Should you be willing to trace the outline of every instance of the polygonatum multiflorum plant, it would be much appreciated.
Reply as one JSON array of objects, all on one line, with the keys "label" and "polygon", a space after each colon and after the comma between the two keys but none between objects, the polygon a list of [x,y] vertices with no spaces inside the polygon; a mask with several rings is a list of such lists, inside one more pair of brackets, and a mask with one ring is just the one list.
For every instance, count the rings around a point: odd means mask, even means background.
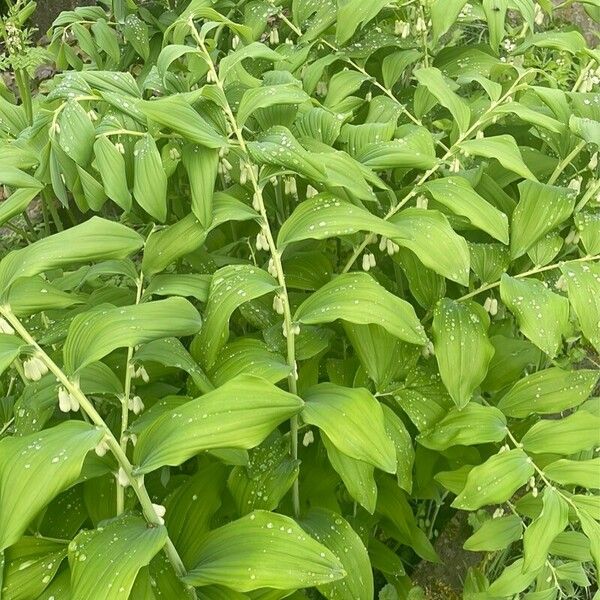
[{"label": "polygonatum multiflorum plant", "polygon": [[[600,92],[600,55],[574,27],[555,22],[550,0],[189,0],[135,4],[133,0],[105,1],[59,15],[48,36],[55,74],[40,82],[18,60],[32,50],[23,31],[33,5],[17,1],[3,21],[5,64],[13,65],[18,85],[0,88],[0,181],[4,186],[0,272],[0,363],[3,397],[0,407],[0,575],[2,600],[281,599],[381,600],[460,597],[442,580],[436,588],[421,577],[438,558],[438,540],[461,523],[471,531],[463,539],[450,535],[443,542],[480,555],[461,576],[465,600],[595,598],[600,560],[600,399],[595,395],[600,349]],[[587,0],[582,6],[597,19],[599,1]]]}]

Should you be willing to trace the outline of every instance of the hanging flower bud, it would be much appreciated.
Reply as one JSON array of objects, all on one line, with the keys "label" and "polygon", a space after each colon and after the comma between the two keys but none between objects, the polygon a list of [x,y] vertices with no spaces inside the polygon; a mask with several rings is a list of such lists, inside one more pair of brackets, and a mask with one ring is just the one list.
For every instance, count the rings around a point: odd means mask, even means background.
[{"label": "hanging flower bud", "polygon": [[70,407],[71,411],[76,412],[80,411],[80,405],[78,399],[74,396],[70,394],[69,395],[70,403]]},{"label": "hanging flower bud", "polygon": [[262,231],[257,234],[256,239],[256,247],[258,251],[263,250],[267,251],[269,250],[269,246],[267,238],[263,232]]},{"label": "hanging flower bud", "polygon": [[42,360],[35,356],[34,356],[24,361],[23,366],[25,379],[26,378],[33,381],[38,381],[48,372],[48,368]]},{"label": "hanging flower bud", "polygon": [[366,272],[370,271],[371,265],[370,260],[368,254],[363,254],[362,261],[362,269]]},{"label": "hanging flower bud", "polygon": [[144,383],[149,383],[150,379],[148,374],[144,366],[140,364],[140,367],[136,370],[135,371],[135,378],[142,379]]},{"label": "hanging flower bud", "polygon": [[417,197],[416,202],[416,207],[422,209],[427,209],[428,207],[428,199],[425,195],[421,195]]},{"label": "hanging flower bud", "polygon": [[271,257],[269,260],[267,269],[270,275],[271,274],[276,279],[278,275],[274,259]]},{"label": "hanging flower bud", "polygon": [[542,25],[544,21],[545,16],[543,11],[540,5],[536,2],[534,5],[534,20],[535,24],[540,25]]},{"label": "hanging flower bud", "polygon": [[565,277],[562,274],[556,282],[554,287],[558,290],[561,291],[566,291],[567,289],[567,285]]},{"label": "hanging flower bud", "polygon": [[58,391],[58,395],[59,407],[60,411],[66,413],[70,412],[71,408],[71,400],[70,395],[65,388],[61,386]]},{"label": "hanging flower bud", "polygon": [[579,193],[581,189],[582,179],[581,177],[576,177],[572,179],[571,180],[568,185],[568,188],[573,190],[578,193]]},{"label": "hanging flower bud", "polygon": [[318,190],[315,189],[312,185],[308,185],[306,191],[306,198],[311,198],[317,195],[318,194]]},{"label": "hanging flower bud", "polygon": [[152,507],[155,513],[158,518],[160,524],[164,526],[164,517],[166,513],[166,508],[162,505],[152,503]]},{"label": "hanging flower bud", "polygon": [[491,316],[496,316],[498,312],[498,300],[494,298],[495,299],[492,299],[489,312]]},{"label": "hanging flower bud", "polygon": [[393,241],[389,239],[388,238],[386,246],[386,250],[389,256],[392,256],[396,254],[400,251],[400,246]]},{"label": "hanging flower bud", "polygon": [[451,173],[457,173],[459,172],[461,168],[461,164],[459,159],[455,157],[449,169]]},{"label": "hanging flower bud", "polygon": [[95,448],[95,453],[100,457],[102,457],[106,455],[109,450],[109,447],[106,441],[102,440]]},{"label": "hanging flower bud", "polygon": [[328,91],[328,87],[326,82],[320,81],[317,83],[316,90],[316,95],[323,97],[327,95]]},{"label": "hanging flower bud", "polygon": [[129,398],[128,403],[128,408],[136,415],[140,414],[144,409],[144,404],[139,396],[134,396]]},{"label": "hanging flower bud", "polygon": [[434,355],[435,354],[435,350],[432,342],[428,341],[423,347],[421,353],[424,358],[428,358]]},{"label": "hanging flower bud", "polygon": [[125,149],[124,145],[120,142],[117,142],[114,144],[116,149],[123,155],[125,154]]},{"label": "hanging flower bud", "polygon": [[248,172],[246,163],[244,161],[240,161],[240,177],[239,182],[242,186],[246,184],[248,179]]},{"label": "hanging flower bud", "polygon": [[0,332],[6,334],[10,335],[14,335],[15,331],[5,318],[0,317]]},{"label": "hanging flower bud", "polygon": [[588,169],[592,171],[593,171],[597,168],[598,164],[598,152],[595,152],[592,156],[588,164]]},{"label": "hanging flower bud", "polygon": [[298,323],[292,325],[291,330],[294,335],[299,335],[300,333],[300,324]]},{"label": "hanging flower bud", "polygon": [[128,475],[122,467],[120,467],[117,474],[117,480],[119,485],[123,487],[127,487],[130,483]]},{"label": "hanging flower bud", "polygon": [[308,430],[304,435],[303,438],[302,443],[304,447],[308,447],[310,444],[314,442],[314,434],[312,430]]},{"label": "hanging flower bud", "polygon": [[236,50],[239,45],[240,41],[240,40],[239,36],[235,35],[234,35],[231,41],[232,49]]},{"label": "hanging flower bud", "polygon": [[284,314],[284,303],[282,298],[279,294],[275,294],[274,298],[273,299],[273,308],[277,314],[282,315]]}]

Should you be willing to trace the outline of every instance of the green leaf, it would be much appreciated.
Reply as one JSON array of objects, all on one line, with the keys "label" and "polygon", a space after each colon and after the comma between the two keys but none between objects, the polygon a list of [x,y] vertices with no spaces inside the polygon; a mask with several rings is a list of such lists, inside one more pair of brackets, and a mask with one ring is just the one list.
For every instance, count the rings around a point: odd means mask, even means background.
[{"label": "green leaf", "polygon": [[549,48],[556,49],[571,54],[575,54],[583,50],[588,46],[582,34],[578,31],[550,31],[538,33],[529,36],[515,49],[515,54],[521,54],[533,46],[540,48]]},{"label": "green leaf", "polygon": [[20,354],[21,350],[25,345],[21,339],[16,335],[1,333],[0,336],[0,374],[6,370]]},{"label": "green leaf", "polygon": [[[600,254],[600,213],[596,212],[580,212],[575,215],[574,220],[582,242],[586,252],[590,255],[595,255]],[[2,219],[0,216],[0,223]]]},{"label": "green leaf", "polygon": [[279,231],[277,242],[278,247],[283,248],[292,243],[308,239],[324,239],[346,235],[350,235],[362,231],[372,232],[392,238],[400,233],[395,226],[369,212],[365,209],[340,199],[330,193],[322,193],[299,204],[292,214],[282,225]]},{"label": "green leaf", "polygon": [[559,420],[541,420],[530,428],[521,440],[525,450],[535,453],[546,453],[568,455],[584,450],[590,449],[600,445],[600,417],[582,410]]},{"label": "green leaf", "polygon": [[569,121],[569,129],[575,134],[584,139],[587,143],[599,145],[600,135],[600,123],[598,120],[587,118],[581,118],[571,114]]},{"label": "green leaf", "polygon": [[76,100],[69,99],[66,103],[58,118],[58,123],[60,127],[59,144],[66,154],[68,156],[78,164],[83,167],[87,166],[91,158],[92,154],[95,137],[95,129],[87,113]]},{"label": "green leaf", "polygon": [[588,460],[577,460],[561,459],[544,466],[544,474],[551,480],[561,485],[571,485],[583,487],[590,489],[598,488],[599,484],[598,479],[598,474],[600,467],[600,457]]},{"label": "green leaf", "polygon": [[283,105],[297,105],[309,100],[310,98],[302,89],[300,86],[294,83],[289,84],[271,85],[255,88],[251,88],[245,91],[240,102],[237,113],[237,121],[239,126],[243,126],[246,122],[248,118],[258,110],[272,106]]},{"label": "green leaf", "polygon": [[194,345],[200,349],[203,364],[208,368],[214,364],[219,352],[225,344],[229,336],[229,320],[234,311],[244,303],[262,296],[279,288],[277,281],[270,275],[261,269],[248,265],[229,265],[215,272],[211,283],[208,300],[205,312],[205,322]]},{"label": "green leaf", "polygon": [[151,101],[140,101],[137,106],[148,118],[163,126],[172,130],[192,142],[211,148],[220,148],[226,145],[226,139],[186,101],[182,95],[174,95]]},{"label": "green leaf", "polygon": [[521,449],[514,449],[496,454],[483,463],[470,470],[465,487],[451,505],[462,510],[477,510],[483,506],[503,503],[512,497],[516,491],[526,483],[534,472],[534,468],[529,457]]},{"label": "green leaf", "polygon": [[489,36],[489,42],[492,49],[497,53],[500,43],[505,35],[505,23],[506,15],[509,3],[508,0],[483,0],[483,8],[488,26]]},{"label": "green leaf", "polygon": [[[394,242],[413,251],[424,265],[443,276],[467,287],[469,280],[470,256],[468,246],[465,240],[454,232],[445,215],[437,211],[417,208],[409,208],[399,212],[389,220],[401,229],[397,237],[393,238]],[[437,240],[434,245],[431,240]]]},{"label": "green leaf", "polygon": [[389,89],[393,88],[409,66],[415,63],[422,55],[421,51],[416,49],[409,49],[407,50],[399,50],[388,55],[383,60],[381,66],[384,85]]},{"label": "green leaf", "polygon": [[495,598],[502,598],[511,597],[527,589],[536,578],[538,572],[533,572],[529,571],[525,573],[523,571],[524,559],[518,559],[503,570],[502,574],[491,584],[487,591],[490,597]]},{"label": "green leaf", "polygon": [[167,178],[163,167],[161,158],[155,142],[151,135],[146,134],[136,143],[134,153],[134,172],[133,195],[137,202],[148,214],[161,222],[166,221],[167,211]]},{"label": "green leaf", "polygon": [[336,447],[323,431],[321,433],[321,438],[326,451],[328,459],[332,467],[339,475],[350,496],[354,499],[372,515],[375,511],[377,499],[377,486],[374,477],[374,467],[369,463],[357,460],[348,456],[336,448]]},{"label": "green leaf", "polygon": [[420,444],[428,448],[441,451],[456,445],[475,445],[502,441],[507,433],[506,420],[501,411],[494,407],[482,405],[470,402],[461,410],[454,408],[438,423],[433,428],[422,433],[417,438]]},{"label": "green leaf", "polygon": [[208,298],[210,283],[212,276],[204,274],[162,274],[153,277],[144,292],[143,298],[145,299],[154,295],[161,296],[173,296],[192,297],[202,302],[206,302]]},{"label": "green leaf", "polygon": [[[189,583],[196,586],[219,584],[236,591],[244,592],[266,587],[285,590],[315,586],[333,582],[346,576],[342,564],[329,549],[312,538],[289,517],[264,511],[255,511],[249,515],[214,530],[205,537],[198,554],[199,562],[184,579]],[[266,552],[270,560],[265,560]]]},{"label": "green leaf", "polygon": [[498,160],[504,168],[517,174],[526,179],[536,181],[536,177],[530,170],[524,161],[514,138],[509,135],[501,135],[497,136],[468,140],[460,143],[460,148],[465,152],[471,155]]},{"label": "green leaf", "polygon": [[597,371],[589,370],[576,370],[568,371],[554,367],[529,375],[518,381],[514,385],[500,400],[497,407],[509,417],[524,418],[532,414],[549,414],[558,413],[580,405],[588,398],[594,389],[600,375]]},{"label": "green leaf", "polygon": [[63,309],[83,302],[85,297],[72,293],[68,293],[61,290],[49,283],[39,275],[34,277],[20,278],[10,287],[8,295],[8,302],[14,314],[18,316],[28,315],[41,312],[45,310],[58,309]]},{"label": "green leaf", "polygon": [[223,448],[236,448],[249,449],[261,443],[275,427],[301,410],[304,403],[297,396],[283,391],[256,376],[241,375],[214,390],[163,415],[154,421],[140,434],[134,453],[137,473],[144,474],[164,465],[177,465],[204,450]]},{"label": "green leaf", "polygon": [[530,181],[519,183],[520,200],[513,212],[511,226],[512,233],[511,242],[511,252],[513,259],[521,256],[546,234],[568,219],[572,212],[577,195],[573,190]]},{"label": "green leaf", "polygon": [[107,196],[102,185],[96,178],[77,164],[77,170],[81,187],[85,200],[92,210],[96,211],[100,211],[107,199]]},{"label": "green leaf", "polygon": [[[0,542],[0,551],[17,542],[35,516],[55,497],[74,483],[78,479],[86,454],[99,443],[103,436],[103,432],[81,421],[69,421],[45,431],[22,437],[11,437],[0,440]],[[28,502],[23,502],[23,498],[27,498]]]},{"label": "green leaf", "polygon": [[219,154],[218,150],[197,145],[183,149],[183,164],[187,172],[190,184],[192,199],[191,209],[193,213],[205,229],[210,226],[213,216],[213,196],[215,183],[217,176],[219,160]]},{"label": "green leaf", "polygon": [[183,298],[173,297],[164,300],[123,307],[115,307],[101,306],[76,316],[71,323],[63,351],[65,366],[70,372],[74,372],[91,363],[104,357],[117,348],[134,346],[164,337],[192,335],[200,329],[201,321],[200,316],[192,304]]},{"label": "green leaf", "polygon": [[426,183],[424,187],[436,201],[442,204],[457,214],[467,217],[473,225],[486,232],[491,236],[505,244],[509,243],[508,226],[508,219],[506,215],[490,204],[475,191],[467,180],[461,177],[445,177]]},{"label": "green leaf", "polygon": [[125,161],[123,156],[107,136],[99,136],[94,145],[94,163],[101,176],[106,195],[125,211],[128,212],[131,210],[132,200],[128,185],[126,172]]},{"label": "green leaf", "polygon": [[330,550],[342,565],[344,570],[348,574],[345,578],[336,582],[323,584],[317,587],[320,593],[327,598],[333,600],[371,600],[374,594],[372,569],[366,549],[361,539],[348,523],[336,513],[322,508],[314,508],[301,521],[302,527],[318,541]]},{"label": "green leaf", "polygon": [[450,29],[456,22],[461,11],[466,4],[468,0],[434,0],[431,6],[431,16],[433,27],[433,34],[436,41]]},{"label": "green leaf", "polygon": [[569,522],[569,506],[559,491],[551,487],[545,487],[543,495],[543,507],[541,513],[526,529],[523,536],[523,544],[524,554],[523,573],[532,572],[537,572],[546,562],[549,549],[556,536],[565,530]]},{"label": "green leaf", "polygon": [[332,323],[338,319],[358,324],[377,324],[393,335],[410,343],[424,345],[427,341],[423,328],[410,304],[387,291],[365,272],[340,275],[314,293],[300,305],[294,316],[294,321],[306,324]]},{"label": "green leaf", "polygon": [[[140,569],[149,564],[150,560],[158,553],[167,540],[168,535],[165,526],[149,527],[142,518],[131,515],[124,515],[107,523],[98,529],[79,533],[69,545],[69,563],[71,570],[71,592],[74,598],[85,600],[97,599],[99,596],[106,600],[114,600],[119,598],[128,597]],[[115,556],[119,557],[118,568],[115,568]]]},{"label": "green leaf", "polygon": [[395,473],[397,468],[395,445],[386,433],[384,415],[380,404],[370,392],[364,388],[348,388],[326,382],[312,387],[303,394],[305,405],[301,414],[303,422],[316,426],[324,432],[338,450],[352,458],[366,462],[389,473]]},{"label": "green leaf", "polygon": [[2,225],[13,218],[26,210],[26,209],[39,192],[39,188],[22,188],[16,190],[0,204],[0,225]]},{"label": "green leaf", "polygon": [[233,68],[247,58],[254,59],[265,59],[276,63],[282,59],[281,55],[264,44],[259,42],[253,42],[234,51],[221,59],[219,65],[219,75],[224,82]]},{"label": "green leaf", "polygon": [[148,29],[147,25],[135,14],[129,14],[125,19],[122,28],[124,38],[132,45],[135,50],[144,60],[148,59],[150,52]]},{"label": "green leaf", "polygon": [[143,238],[126,226],[97,217],[93,218],[81,224],[64,231],[42,239],[24,248],[10,252],[0,262],[0,290],[5,293],[10,285],[18,278],[36,275],[45,271],[72,264],[103,260],[125,258],[143,246]]},{"label": "green leaf", "polygon": [[456,405],[460,409],[464,408],[469,402],[475,390],[485,378],[494,349],[487,336],[487,329],[489,325],[489,318],[480,306],[472,302],[463,303],[443,298],[435,308],[432,327],[434,339],[435,354],[441,376],[445,386]]},{"label": "green leaf", "polygon": [[569,300],[577,316],[582,332],[598,352],[600,352],[600,330],[599,326],[600,320],[600,266],[596,263],[571,263],[562,266],[561,269],[566,283]]},{"label": "green leaf", "polygon": [[590,551],[597,573],[600,572],[600,524],[585,510],[579,510],[578,513],[579,520],[583,531],[590,541]]},{"label": "green leaf", "polygon": [[397,478],[399,486],[410,494],[413,481],[412,473],[415,456],[411,435],[401,419],[389,406],[381,404],[384,414],[384,423],[387,434],[393,441],[396,451]]},{"label": "green leaf", "polygon": [[568,335],[572,329],[569,320],[569,303],[567,299],[552,292],[540,281],[533,279],[521,279],[513,278],[505,274],[501,280],[500,291],[502,300],[515,316],[523,334],[544,352],[551,357],[555,357],[562,346],[562,337]]},{"label": "green leaf", "polygon": [[521,539],[523,532],[523,527],[521,517],[514,515],[504,517],[488,519],[476,530],[474,534],[465,541],[463,548],[469,551],[476,552],[493,552],[503,550],[509,547],[512,543]]},{"label": "green leaf", "polygon": [[428,67],[416,70],[414,74],[418,82],[426,88],[439,102],[443,106],[448,109],[454,118],[459,129],[460,133],[465,133],[469,127],[471,118],[471,112],[468,103],[461,97],[457,95],[440,70],[434,67]]}]

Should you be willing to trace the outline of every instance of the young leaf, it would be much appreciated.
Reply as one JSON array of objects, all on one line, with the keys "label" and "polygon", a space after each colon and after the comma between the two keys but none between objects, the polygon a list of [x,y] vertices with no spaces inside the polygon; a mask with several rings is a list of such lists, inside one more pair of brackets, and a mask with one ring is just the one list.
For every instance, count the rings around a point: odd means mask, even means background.
[{"label": "young leaf", "polygon": [[576,407],[585,401],[592,392],[600,376],[597,371],[589,370],[578,370],[566,371],[557,367],[553,367],[529,375],[518,381],[514,385],[500,400],[498,407],[505,415],[517,418],[524,418],[532,414],[549,414],[558,413]]},{"label": "young leaf", "polygon": [[569,322],[569,303],[567,299],[552,292],[540,281],[533,279],[521,279],[513,278],[505,274],[502,278],[500,287],[501,299],[516,317],[521,332],[550,357],[555,357],[562,345],[562,337],[568,335],[571,330],[571,326]]},{"label": "young leaf", "polygon": [[162,165],[162,161],[155,142],[151,135],[146,134],[136,143],[134,153],[134,174],[133,195],[139,205],[151,216],[162,222],[166,221],[167,211],[167,177]]},{"label": "young leaf", "polygon": [[65,366],[70,372],[74,372],[91,363],[104,357],[117,348],[124,347],[131,347],[157,339],[167,337],[192,335],[200,329],[202,319],[193,305],[183,298],[173,297],[164,300],[123,307],[99,307],[76,316],[71,323],[63,351]]},{"label": "young leaf", "polygon": [[237,117],[238,124],[242,126],[246,123],[247,119],[258,110],[269,107],[279,105],[297,105],[309,100],[309,96],[304,92],[300,86],[293,83],[285,84],[273,85],[255,88],[251,88],[245,91],[238,108]]},{"label": "young leaf", "polygon": [[523,532],[523,526],[521,518],[515,515],[511,515],[505,517],[488,519],[476,530],[474,534],[465,541],[463,548],[473,552],[493,552],[503,550],[507,548],[514,542],[522,538]]},{"label": "young leaf", "polygon": [[384,423],[387,434],[393,442],[396,450],[397,478],[399,487],[410,493],[412,489],[413,480],[412,473],[415,456],[412,439],[410,434],[401,418],[387,405],[381,405],[384,413]]},{"label": "young leaf", "polygon": [[566,282],[569,300],[576,314],[583,333],[596,350],[600,352],[600,266],[596,263],[573,263],[560,267]]},{"label": "young leaf", "polygon": [[94,164],[101,176],[106,195],[128,213],[131,209],[132,200],[128,185],[124,157],[110,140],[105,136],[99,136],[94,145]]},{"label": "young leaf", "polygon": [[558,534],[564,531],[569,522],[569,506],[561,494],[555,488],[545,487],[543,495],[543,507],[541,513],[526,529],[523,536],[524,559],[523,568],[523,573],[536,572],[545,564],[550,546]]},{"label": "young leaf", "polygon": [[304,393],[305,405],[302,412],[302,421],[316,426],[324,432],[338,450],[352,458],[363,461],[390,473],[396,473],[396,451],[392,440],[387,436],[382,408],[378,401],[365,388],[347,388],[330,383],[322,383],[312,387]]},{"label": "young leaf", "polygon": [[535,453],[547,453],[569,455],[583,450],[587,450],[600,445],[600,417],[582,410],[560,420],[541,420],[530,428],[521,440],[525,450]]},{"label": "young leaf", "polygon": [[[124,515],[94,530],[81,532],[69,545],[69,563],[71,571],[71,592],[76,599],[91,600],[100,597],[106,600],[114,600],[128,596],[133,586],[138,573],[160,550],[166,542],[168,534],[164,526],[148,527],[142,518],[131,515]],[[118,570],[114,567],[115,556],[119,557]]]},{"label": "young leaf", "polygon": [[[205,537],[198,553],[198,564],[185,576],[185,581],[196,586],[219,584],[236,591],[246,592],[265,587],[283,589],[312,587],[332,582],[347,576],[342,564],[328,548],[314,540],[289,517],[264,511],[254,511],[249,515],[214,530]],[[265,553],[270,559],[265,561]]]},{"label": "young leaf", "polygon": [[497,408],[485,406],[471,402],[461,410],[453,408],[443,420],[436,424],[434,428],[420,434],[417,439],[422,446],[440,451],[456,445],[471,445],[502,441],[506,435],[506,420],[503,414]]},{"label": "young leaf", "polygon": [[[0,440],[0,551],[15,543],[25,531],[31,520],[55,497],[74,483],[78,479],[86,454],[98,445],[104,434],[101,430],[81,421],[68,421],[45,431],[22,437],[8,437]],[[29,501],[23,503],[25,496]]]},{"label": "young leaf", "polygon": [[12,334],[0,333],[0,374],[2,374],[13,362],[20,354],[22,347],[25,345],[19,337]]},{"label": "young leaf", "polygon": [[87,113],[76,100],[69,99],[66,103],[64,109],[60,112],[58,123],[60,127],[59,142],[61,147],[70,158],[82,167],[86,167],[91,159],[95,136],[95,130]]},{"label": "young leaf", "polygon": [[186,403],[154,420],[140,435],[134,453],[137,473],[144,474],[165,465],[177,465],[204,450],[223,448],[239,448],[248,449],[258,445],[283,421],[298,413],[304,404],[297,396],[283,391],[256,376],[241,375],[195,400]]},{"label": "young leaf", "polygon": [[36,275],[48,270],[72,264],[101,260],[125,258],[143,246],[143,238],[126,226],[97,217],[92,217],[88,221],[64,231],[42,239],[24,248],[10,252],[0,262],[0,291],[6,293],[7,288],[18,278]]},{"label": "young leaf", "polygon": [[330,600],[369,600],[373,597],[374,591],[372,570],[367,551],[360,537],[345,520],[335,513],[323,508],[314,508],[301,521],[302,527],[318,541],[330,550],[338,559],[347,575],[344,579],[336,582],[323,584],[317,587],[320,593]]},{"label": "young leaf", "polygon": [[489,325],[489,319],[483,310],[474,303],[461,303],[448,299],[442,299],[434,309],[433,329],[435,353],[441,377],[450,395],[458,408],[463,409],[470,401],[474,391],[485,379],[490,361],[494,353],[494,348],[487,337],[487,329]]},{"label": "young leaf", "polygon": [[411,305],[386,290],[365,272],[340,275],[313,294],[300,305],[294,316],[295,321],[306,324],[330,323],[338,319],[358,324],[377,324],[393,335],[410,343],[421,345],[428,341]]},{"label": "young leaf", "polygon": [[511,498],[516,491],[526,483],[534,472],[534,468],[529,457],[521,449],[514,449],[496,454],[483,463],[470,470],[465,487],[451,505],[462,510],[476,510],[484,506],[502,503]]},{"label": "young leaf", "polygon": [[467,217],[474,225],[505,244],[509,243],[508,228],[508,219],[506,215],[490,204],[474,190],[466,179],[459,177],[445,177],[425,183],[425,188],[437,202],[442,204],[457,214]]},{"label": "young leaf", "polygon": [[192,200],[192,211],[202,226],[206,229],[210,226],[213,216],[213,195],[215,182],[217,175],[219,160],[219,150],[196,145],[184,149],[183,156],[183,163],[189,177]]},{"label": "young leaf", "polygon": [[533,181],[527,181],[519,184],[520,199],[513,213],[511,227],[512,231],[511,244],[511,252],[513,259],[521,256],[546,234],[554,229],[568,218],[573,211],[576,195],[573,190],[544,184]]}]

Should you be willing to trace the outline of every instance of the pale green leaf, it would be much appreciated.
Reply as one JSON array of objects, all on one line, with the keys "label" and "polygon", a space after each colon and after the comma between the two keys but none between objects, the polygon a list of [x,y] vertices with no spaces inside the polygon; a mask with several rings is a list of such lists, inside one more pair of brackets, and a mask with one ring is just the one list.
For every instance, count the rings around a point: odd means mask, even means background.
[{"label": "pale green leaf", "polygon": [[600,489],[600,481],[599,477],[600,469],[600,458],[579,461],[577,460],[561,459],[549,464],[544,467],[544,474],[549,479],[561,485],[571,485],[583,487],[590,489]]},{"label": "pale green leaf", "polygon": [[149,215],[161,222],[166,221],[167,211],[167,179],[159,152],[152,136],[146,134],[136,143],[134,153],[134,171],[133,194],[136,201]]},{"label": "pale green leaf", "polygon": [[124,157],[107,136],[99,136],[94,145],[94,153],[95,155],[94,164],[101,176],[106,195],[124,210],[128,212],[131,208],[132,200],[128,185],[125,162]]},{"label": "pale green leaf", "polygon": [[219,158],[219,150],[197,145],[184,148],[183,155],[183,164],[187,172],[190,184],[192,201],[191,205],[192,211],[202,226],[206,229],[211,225],[213,214],[213,199],[214,187],[218,172]]},{"label": "pale green leaf", "polygon": [[521,517],[514,515],[510,515],[505,517],[488,519],[464,543],[463,548],[473,552],[491,552],[503,550],[509,547],[512,543],[521,539],[523,532],[523,527]]}]

